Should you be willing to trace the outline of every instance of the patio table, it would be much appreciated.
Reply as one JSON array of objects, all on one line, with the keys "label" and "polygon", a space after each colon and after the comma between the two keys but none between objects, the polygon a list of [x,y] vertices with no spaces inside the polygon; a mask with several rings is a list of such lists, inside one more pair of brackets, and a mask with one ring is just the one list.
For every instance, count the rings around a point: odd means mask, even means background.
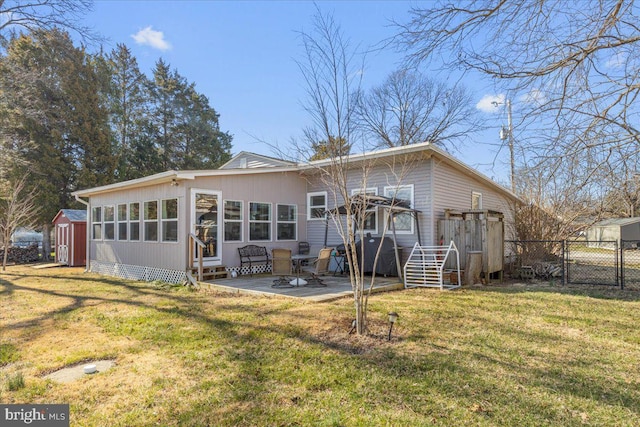
[{"label": "patio table", "polygon": [[[301,269],[302,261],[309,260],[313,260],[317,259],[317,255],[303,254],[298,254],[291,257],[296,273],[296,277],[294,285],[298,286],[306,284],[306,282],[304,279],[300,280],[300,273]],[[291,281],[294,282],[294,280]]]}]

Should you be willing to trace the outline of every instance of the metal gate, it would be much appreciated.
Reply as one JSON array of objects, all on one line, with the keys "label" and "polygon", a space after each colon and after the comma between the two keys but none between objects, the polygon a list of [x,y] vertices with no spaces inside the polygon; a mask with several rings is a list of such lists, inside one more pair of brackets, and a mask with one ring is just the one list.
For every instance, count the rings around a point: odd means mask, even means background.
[{"label": "metal gate", "polygon": [[570,284],[594,284],[603,285],[620,286],[619,262],[618,253],[618,241],[566,241],[565,245],[566,281]]},{"label": "metal gate", "polygon": [[640,240],[621,240],[620,247],[621,282],[621,286],[636,289],[640,289]]}]

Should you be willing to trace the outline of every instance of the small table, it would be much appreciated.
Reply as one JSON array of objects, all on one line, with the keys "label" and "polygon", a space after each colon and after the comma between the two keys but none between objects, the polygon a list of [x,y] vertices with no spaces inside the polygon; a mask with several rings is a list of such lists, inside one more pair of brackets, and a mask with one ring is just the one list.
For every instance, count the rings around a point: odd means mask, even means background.
[{"label": "small table", "polygon": [[346,263],[347,259],[346,257],[346,253],[333,252],[332,257],[335,263],[335,268],[333,272],[334,276],[337,274],[345,274],[347,271],[347,267]]},{"label": "small table", "polygon": [[[300,274],[302,261],[307,260],[312,260],[317,259],[317,256],[308,254],[299,254],[295,255],[292,255],[291,259],[294,265],[294,268],[296,273],[295,286],[299,286],[301,283]],[[306,284],[306,282],[302,284]]]}]

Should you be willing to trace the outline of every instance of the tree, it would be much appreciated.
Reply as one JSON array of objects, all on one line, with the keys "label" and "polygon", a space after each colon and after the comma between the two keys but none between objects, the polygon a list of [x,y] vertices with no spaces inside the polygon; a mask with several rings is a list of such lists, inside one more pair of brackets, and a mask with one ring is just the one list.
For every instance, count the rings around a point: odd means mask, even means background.
[{"label": "tree", "polygon": [[461,86],[450,88],[445,83],[437,83],[416,71],[401,70],[391,73],[383,83],[360,95],[358,99],[358,121],[367,136],[376,139],[380,147],[396,147],[429,141],[438,146],[455,148],[455,143],[462,140],[471,132],[478,128],[475,110],[472,103],[470,94]]},{"label": "tree", "polygon": [[39,30],[49,31],[55,29],[64,29],[76,32],[86,38],[96,38],[90,29],[82,24],[82,16],[91,10],[93,1],[89,0],[32,0],[28,1],[16,0],[0,0],[0,46],[6,43],[10,37],[22,32],[30,33]]},{"label": "tree", "polygon": [[561,159],[568,163],[581,151],[589,150],[594,158],[622,161],[607,156],[608,150],[626,147],[627,154],[637,156],[640,145],[640,133],[637,125],[640,114],[636,100],[640,92],[640,64],[637,60],[640,33],[637,23],[638,9],[634,2],[619,0],[596,0],[587,2],[515,0],[511,1],[480,0],[464,3],[438,2],[427,8],[413,8],[411,22],[401,25],[397,40],[409,53],[409,60],[414,64],[443,59],[443,67],[453,67],[493,78],[502,89],[522,99],[522,122],[515,126],[521,135],[517,138],[528,152],[540,158]]},{"label": "tree", "polygon": [[[358,137],[361,133],[357,127],[355,94],[359,92],[362,64],[356,61],[356,56],[340,27],[330,15],[324,15],[318,10],[315,16],[312,33],[301,33],[304,56],[298,63],[307,88],[307,99],[304,107],[311,117],[313,125],[304,130],[304,142],[297,147],[298,157],[303,159],[324,158],[313,164],[314,172],[311,176],[311,185],[322,184],[328,191],[327,209],[325,213],[334,225],[345,247],[355,308],[355,330],[359,335],[367,332],[367,311],[368,299],[376,276],[371,277],[368,290],[358,253],[364,254],[363,246],[358,251],[357,242],[364,246],[365,224],[370,214],[369,195],[366,190],[369,177],[374,167],[386,167],[380,163],[376,164],[374,159],[362,158],[352,161],[351,148],[358,148]],[[388,178],[393,185],[399,183],[408,169],[396,165],[389,165]],[[363,151],[367,145],[360,140]],[[401,159],[393,159],[400,163]]]},{"label": "tree", "polygon": [[140,72],[136,59],[126,45],[118,44],[116,48],[109,54],[106,61],[109,73],[110,87],[107,95],[110,109],[110,120],[114,138],[113,152],[116,165],[116,180],[121,181],[137,178],[144,175],[145,170],[136,167],[134,158],[143,155],[137,149],[142,145],[135,139],[139,138],[144,139],[145,134],[142,124],[146,120],[149,98],[148,88],[149,82],[145,75]]},{"label": "tree", "polygon": [[16,37],[8,46],[7,55],[0,60],[0,117],[3,121],[2,143],[4,149],[11,153],[12,160],[5,172],[6,176],[20,176],[26,167],[31,172],[29,185],[39,189],[38,204],[42,208],[38,219],[42,225],[44,237],[43,248],[44,259],[48,258],[48,233],[51,219],[60,208],[75,205],[70,193],[77,189],[106,184],[113,181],[113,165],[107,114],[99,94],[101,85],[92,63],[85,51],[74,46],[67,33],[58,30],[48,31],[37,31],[30,35]]},{"label": "tree", "polygon": [[0,237],[4,252],[2,263],[2,270],[5,272],[11,237],[18,227],[34,227],[38,216],[37,193],[35,190],[27,191],[27,174],[19,179],[14,183],[10,183],[0,190]]}]

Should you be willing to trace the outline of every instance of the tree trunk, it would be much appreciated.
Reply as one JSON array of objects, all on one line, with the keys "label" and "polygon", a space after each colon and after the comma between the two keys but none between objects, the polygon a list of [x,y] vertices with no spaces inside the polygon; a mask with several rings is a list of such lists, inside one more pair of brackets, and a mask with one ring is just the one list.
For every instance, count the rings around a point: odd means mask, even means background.
[{"label": "tree trunk", "polygon": [[42,244],[42,261],[50,261],[51,246],[50,231],[50,224],[45,223],[42,228],[43,239]]}]

